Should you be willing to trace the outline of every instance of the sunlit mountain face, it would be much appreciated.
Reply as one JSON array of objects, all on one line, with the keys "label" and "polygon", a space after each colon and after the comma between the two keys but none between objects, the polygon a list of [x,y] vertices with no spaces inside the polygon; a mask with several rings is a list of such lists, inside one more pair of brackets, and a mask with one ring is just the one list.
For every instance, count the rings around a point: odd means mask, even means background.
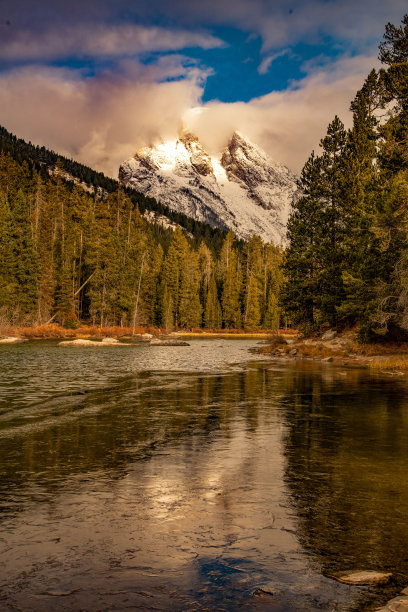
[{"label": "sunlit mountain face", "polygon": [[285,227],[291,201],[296,191],[296,177],[287,167],[271,159],[256,145],[237,132],[232,135],[227,146],[219,156],[211,156],[204,150],[197,137],[185,131],[177,140],[167,141],[151,148],[142,148],[130,159],[121,165],[119,174],[122,183],[159,200],[173,209],[186,214],[198,220],[207,222],[214,226],[233,230],[238,237],[246,239],[254,234],[261,235],[265,241],[281,244],[285,238]]}]

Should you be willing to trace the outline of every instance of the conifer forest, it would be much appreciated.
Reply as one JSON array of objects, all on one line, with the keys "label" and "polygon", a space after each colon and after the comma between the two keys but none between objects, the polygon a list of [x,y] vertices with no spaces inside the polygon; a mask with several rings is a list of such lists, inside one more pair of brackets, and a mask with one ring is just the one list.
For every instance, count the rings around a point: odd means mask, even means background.
[{"label": "conifer forest", "polygon": [[[286,319],[295,327],[311,331],[326,326],[358,325],[362,341],[408,332],[408,14],[399,25],[388,24],[378,54],[383,67],[371,71],[351,102],[352,127],[346,130],[339,116],[334,118],[321,141],[320,150],[312,153],[304,165],[288,223],[286,248],[265,243],[257,236],[239,242],[232,233],[193,221],[82,165],[18,139],[2,127],[0,137],[0,324],[36,325],[54,321],[71,328],[84,321],[101,326],[156,326],[168,329],[179,328],[278,329]],[[145,218],[146,210],[166,215],[174,227],[164,227]]]},{"label": "conifer forest", "polygon": [[237,241],[231,232],[221,231],[166,211],[169,218],[177,222],[175,230],[147,222],[140,210],[164,210],[157,203],[131,191],[127,192],[110,179],[94,181],[92,171],[76,178],[89,180],[94,192],[90,194],[82,187],[66,179],[69,160],[57,159],[51,176],[44,163],[37,162],[45,152],[16,140],[3,129],[1,143],[3,151],[0,156],[0,313],[2,324],[40,325],[51,320],[72,328],[84,321],[103,327],[117,325],[132,327],[143,325],[171,328],[236,328],[255,329],[261,326],[269,328],[279,327],[278,296],[282,282],[281,249],[254,237],[247,242]]},{"label": "conifer forest", "polygon": [[288,244],[284,266],[286,281],[281,300],[295,324],[311,331],[323,325],[359,325],[361,341],[387,336],[400,336],[408,330],[408,14],[399,26],[388,24],[378,53],[382,68],[370,72],[351,104],[354,125],[347,131],[339,117],[334,118],[322,140],[319,154],[312,153],[303,168],[299,182],[300,194],[293,207],[288,226]]}]

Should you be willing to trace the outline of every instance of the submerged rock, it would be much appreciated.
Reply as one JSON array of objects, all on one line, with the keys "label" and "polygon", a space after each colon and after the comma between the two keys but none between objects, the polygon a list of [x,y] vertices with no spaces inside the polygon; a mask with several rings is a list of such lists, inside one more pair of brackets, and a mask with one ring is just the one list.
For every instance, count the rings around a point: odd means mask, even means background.
[{"label": "submerged rock", "polygon": [[356,571],[334,576],[333,577],[340,582],[347,584],[354,585],[379,585],[388,583],[392,576],[392,573],[387,573],[379,572],[371,570],[367,570],[363,571]]},{"label": "submerged rock", "polygon": [[122,343],[115,339],[105,339],[102,341],[95,341],[84,339],[74,339],[76,340],[63,341],[58,343],[58,346],[86,347],[99,346],[97,347],[105,346],[103,347],[110,346],[127,346],[131,345],[127,343]]},{"label": "submerged rock", "polygon": [[277,594],[276,587],[271,583],[265,583],[254,590],[252,594],[253,597],[258,597],[273,596]]},{"label": "submerged rock", "polygon": [[189,346],[191,345],[187,342],[181,340],[167,339],[163,340],[158,338],[153,338],[149,343],[150,346]]},{"label": "submerged rock", "polygon": [[0,338],[0,344],[13,344],[25,342],[27,341],[26,339],[15,337],[7,337],[3,338]]}]

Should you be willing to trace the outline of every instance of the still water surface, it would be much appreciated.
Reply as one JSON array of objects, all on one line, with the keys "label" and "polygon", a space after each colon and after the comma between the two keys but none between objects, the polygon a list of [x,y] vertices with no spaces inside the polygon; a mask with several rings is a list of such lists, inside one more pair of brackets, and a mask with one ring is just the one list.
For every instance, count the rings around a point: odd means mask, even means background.
[{"label": "still water surface", "polygon": [[[249,355],[248,348],[256,343],[242,340],[193,340],[190,347],[153,347],[143,346],[72,349],[59,347],[53,342],[34,342],[0,348],[0,610],[44,611],[183,610],[371,610],[408,584],[408,388],[403,378],[373,376],[362,370],[342,370],[331,366],[279,365]],[[376,569],[394,572],[395,580],[388,588],[349,587],[330,578],[334,572],[352,569]],[[259,587],[272,593],[254,597]]]}]

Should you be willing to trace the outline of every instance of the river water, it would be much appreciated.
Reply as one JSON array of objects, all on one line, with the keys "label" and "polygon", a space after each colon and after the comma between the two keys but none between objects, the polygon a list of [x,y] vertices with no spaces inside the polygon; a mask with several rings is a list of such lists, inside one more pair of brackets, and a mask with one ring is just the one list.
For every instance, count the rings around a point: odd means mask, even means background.
[{"label": "river water", "polygon": [[[54,342],[39,341],[0,348],[0,610],[42,611],[187,610],[372,610],[408,584],[408,387],[404,377],[374,376],[363,370],[299,364],[278,365],[247,353],[254,340],[198,340],[187,347],[149,347],[61,348]],[[394,579],[388,587],[350,587],[331,578],[336,572],[355,569],[375,569],[393,572]]]}]

